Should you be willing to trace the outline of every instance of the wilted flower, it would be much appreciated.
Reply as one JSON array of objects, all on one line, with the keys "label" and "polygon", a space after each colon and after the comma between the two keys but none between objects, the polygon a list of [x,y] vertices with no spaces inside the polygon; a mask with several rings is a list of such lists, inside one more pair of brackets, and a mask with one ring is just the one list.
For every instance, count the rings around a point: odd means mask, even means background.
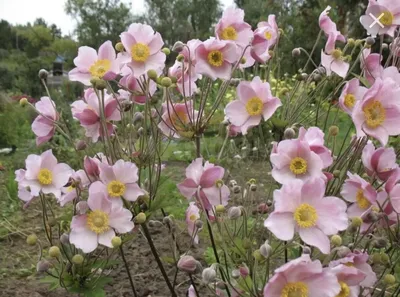
[{"label": "wilted flower", "polygon": [[199,241],[198,235],[197,234],[199,230],[196,226],[196,221],[200,219],[200,209],[197,207],[195,202],[191,202],[188,207],[186,211],[186,221],[188,229],[188,233],[193,237],[193,240],[196,245]]},{"label": "wilted flower", "polygon": [[393,147],[388,148],[382,147],[375,149],[374,144],[369,140],[362,152],[362,161],[366,171],[369,176],[377,175],[380,180],[386,181],[399,167],[396,161],[396,154]]}]

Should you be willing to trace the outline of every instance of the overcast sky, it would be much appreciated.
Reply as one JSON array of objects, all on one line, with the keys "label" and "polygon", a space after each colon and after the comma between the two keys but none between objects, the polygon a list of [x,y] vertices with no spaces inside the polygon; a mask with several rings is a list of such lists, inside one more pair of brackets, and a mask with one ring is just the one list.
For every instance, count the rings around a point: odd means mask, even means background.
[{"label": "overcast sky", "polygon": [[[50,24],[54,23],[61,29],[63,34],[69,34],[73,32],[75,25],[74,20],[65,14],[64,9],[64,4],[66,0],[0,0],[0,19],[4,19],[13,24],[25,24],[28,22],[32,22],[37,18],[41,17],[47,21]],[[132,1],[125,0],[126,3],[131,3],[132,13],[139,14],[144,11],[144,0],[130,0]],[[224,6],[226,7],[232,4],[234,0],[221,0]]]}]

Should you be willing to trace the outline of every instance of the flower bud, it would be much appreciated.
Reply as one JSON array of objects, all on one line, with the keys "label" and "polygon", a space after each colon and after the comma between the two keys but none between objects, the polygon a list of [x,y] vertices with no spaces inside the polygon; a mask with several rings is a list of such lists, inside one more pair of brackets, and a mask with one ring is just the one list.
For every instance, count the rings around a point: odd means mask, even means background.
[{"label": "flower bud", "polygon": [[351,250],[347,247],[345,246],[341,246],[340,248],[339,246],[337,253],[340,258],[346,257],[350,252],[351,254]]},{"label": "flower bud", "polygon": [[216,286],[221,290],[226,290],[227,288],[227,286],[225,282],[221,281],[220,281],[218,282],[217,282]]},{"label": "flower bud", "polygon": [[300,48],[296,48],[292,50],[292,56],[295,57],[299,57],[301,55],[301,51]]},{"label": "flower bud", "polygon": [[36,234],[29,234],[31,235],[27,236],[26,241],[27,244],[32,246],[35,245],[36,245],[37,241],[38,238],[37,238]]},{"label": "flower bud", "polygon": [[142,224],[146,222],[146,214],[142,212],[138,213],[135,217],[134,222],[138,224]]},{"label": "flower bud", "polygon": [[373,255],[372,253],[371,259],[372,263],[376,264],[380,264],[381,262],[381,255],[378,253],[374,253]]},{"label": "flower bud", "polygon": [[291,139],[295,138],[296,134],[295,130],[292,128],[286,128],[284,132],[284,138],[287,139]]},{"label": "flower bud", "polygon": [[222,205],[217,205],[215,209],[217,213],[221,213],[225,212],[225,207]]},{"label": "flower bud", "polygon": [[118,42],[117,44],[116,42],[115,49],[117,52],[123,52],[125,49],[122,43],[120,42]]},{"label": "flower bud", "polygon": [[311,248],[307,246],[303,246],[302,250],[302,254],[309,255],[311,254]]},{"label": "flower bud", "polygon": [[202,221],[198,219],[198,220],[195,221],[195,225],[198,230],[199,228],[199,230],[203,228],[203,223],[204,225],[203,221]]},{"label": "flower bud", "polygon": [[236,184],[233,188],[233,192],[236,194],[240,193],[241,189],[241,187],[237,185]]},{"label": "flower bud", "polygon": [[340,246],[342,243],[342,238],[338,235],[334,235],[330,238],[332,239],[330,240],[332,245],[335,246]]},{"label": "flower bud", "polygon": [[367,220],[373,222],[377,222],[379,219],[378,214],[376,212],[372,211],[373,212],[368,213],[366,217]]},{"label": "flower bud", "polygon": [[216,278],[216,272],[213,266],[212,264],[212,266],[204,269],[202,273],[202,280],[204,284],[209,284],[214,282]]},{"label": "flower bud", "polygon": [[122,245],[122,241],[121,237],[117,236],[114,236],[111,241],[113,248],[117,248],[121,246]]},{"label": "flower bud", "polygon": [[65,233],[63,233],[60,237],[60,242],[64,245],[68,245],[70,243],[69,238],[69,234]]},{"label": "flower bud", "polygon": [[229,83],[231,86],[238,86],[241,81],[241,79],[239,78],[232,78]]},{"label": "flower bud", "polygon": [[87,146],[86,142],[82,140],[78,140],[75,145],[76,150],[78,151],[85,150]]},{"label": "flower bud", "polygon": [[98,90],[103,90],[107,88],[107,84],[106,84],[105,80],[101,79],[97,79],[95,82],[94,87]]},{"label": "flower bud", "polygon": [[45,260],[40,260],[37,264],[36,268],[37,272],[41,273],[45,272],[49,270],[51,266],[51,263],[49,261]]},{"label": "flower bud", "polygon": [[363,222],[362,218],[360,217],[353,217],[351,220],[351,226],[357,227],[357,228],[361,226]]},{"label": "flower bud", "polygon": [[179,63],[180,62],[184,61],[185,57],[181,54],[179,54],[176,59]]},{"label": "flower bud", "polygon": [[76,210],[80,215],[81,213],[81,215],[86,213],[89,209],[89,207],[86,201],[79,201],[76,205]]},{"label": "flower bud", "polygon": [[245,64],[246,62],[246,58],[244,57],[242,57],[240,61],[240,64]]},{"label": "flower bud", "polygon": [[319,74],[317,73],[313,75],[313,80],[316,82],[320,82],[322,80],[322,76]]},{"label": "flower bud", "polygon": [[169,87],[172,85],[172,82],[170,78],[169,77],[165,77],[161,79],[161,83],[159,83],[163,86],[168,88]]},{"label": "flower bud", "polygon": [[390,257],[387,255],[389,254],[383,253],[381,255],[380,253],[380,258],[382,263],[385,264],[390,263]]},{"label": "flower bud", "polygon": [[244,278],[248,276],[249,274],[249,268],[246,266],[244,265],[239,268],[240,275]]},{"label": "flower bud", "polygon": [[49,74],[47,70],[43,69],[40,69],[38,73],[39,78],[44,80],[47,79],[48,75]]},{"label": "flower bud", "polygon": [[353,38],[349,38],[347,42],[348,45],[352,47],[355,46],[355,40]]},{"label": "flower bud", "polygon": [[386,274],[383,279],[383,284],[387,286],[392,285],[396,283],[396,279],[394,275],[390,274]]},{"label": "flower bud", "polygon": [[252,254],[255,260],[256,260],[260,262],[264,260],[264,256],[261,253],[259,249],[255,250],[254,250]]},{"label": "flower bud", "polygon": [[29,102],[27,98],[23,97],[25,98],[21,98],[19,101],[19,103],[21,107],[26,107],[24,106],[28,105]]},{"label": "flower bud", "polygon": [[190,273],[195,273],[198,267],[198,261],[191,256],[187,255],[183,255],[179,260],[177,264],[178,269],[180,270],[192,274]]},{"label": "flower bud", "polygon": [[272,247],[270,246],[268,242],[266,242],[260,247],[260,251],[259,249],[261,255],[265,258],[267,258],[271,255],[272,251]]},{"label": "flower bud", "polygon": [[307,73],[301,73],[301,77],[303,81],[307,80],[309,76],[308,75]]},{"label": "flower bud", "polygon": [[183,49],[185,45],[183,42],[179,41],[175,42],[175,43],[172,48],[173,51],[180,53]]},{"label": "flower bud", "polygon": [[333,125],[329,127],[329,134],[332,136],[337,136],[339,132],[339,130],[338,126]]},{"label": "flower bud", "polygon": [[333,175],[335,178],[339,178],[341,174],[341,171],[339,170],[335,170],[333,171]]},{"label": "flower bud", "polygon": [[232,220],[238,219],[242,214],[241,208],[239,207],[234,206],[228,209],[228,218]]},{"label": "flower bud", "polygon": [[55,246],[54,246],[50,247],[50,248],[48,252],[49,256],[54,258],[58,258],[61,254],[59,247]]},{"label": "flower bud", "polygon": [[233,269],[231,273],[233,278],[236,279],[240,277],[240,273],[239,269]]},{"label": "flower bud", "polygon": [[247,250],[251,248],[252,247],[252,243],[250,239],[248,238],[244,238],[243,241],[243,248]]},{"label": "flower bud", "polygon": [[385,248],[387,245],[387,240],[384,238],[377,238],[374,242],[374,247],[379,249],[380,248]]},{"label": "flower bud", "polygon": [[170,53],[170,49],[168,48],[163,48],[161,51],[166,55],[168,56]]},{"label": "flower bud", "polygon": [[366,40],[366,44],[370,46],[374,45],[375,43],[375,38],[371,37],[367,37]]},{"label": "flower bud", "polygon": [[151,69],[147,71],[147,75],[150,79],[154,81],[157,80],[158,76],[157,72],[155,71],[157,70]]},{"label": "flower bud", "polygon": [[76,265],[81,265],[84,261],[84,257],[80,254],[75,254],[72,258],[72,263]]},{"label": "flower bud", "polygon": [[144,118],[143,114],[140,112],[136,112],[133,117],[133,121],[132,119],[134,125],[138,125],[142,123]]},{"label": "flower bud", "polygon": [[258,205],[257,208],[257,212],[261,214],[266,214],[268,212],[269,208],[267,204],[266,203],[262,203]]},{"label": "flower bud", "polygon": [[250,187],[250,191],[255,192],[257,189],[257,185],[255,184],[251,184]]}]

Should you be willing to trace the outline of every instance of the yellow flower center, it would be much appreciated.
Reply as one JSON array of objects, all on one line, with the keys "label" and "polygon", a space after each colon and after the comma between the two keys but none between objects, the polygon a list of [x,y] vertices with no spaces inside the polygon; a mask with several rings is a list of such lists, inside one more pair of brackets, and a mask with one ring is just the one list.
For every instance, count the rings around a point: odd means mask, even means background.
[{"label": "yellow flower center", "polygon": [[173,128],[178,132],[185,132],[187,127],[186,128],[186,124],[190,121],[189,120],[187,113],[184,111],[177,111],[170,115],[172,124],[173,124]]},{"label": "yellow flower center", "polygon": [[385,11],[381,13],[383,13],[383,16],[379,19],[380,23],[384,25],[385,26],[391,26],[393,23],[394,18],[393,14],[389,11]]},{"label": "yellow flower center", "polygon": [[335,296],[338,297],[349,297],[350,295],[350,289],[348,285],[346,283],[339,281],[340,287],[341,285],[341,290],[339,294]]},{"label": "yellow flower center", "polygon": [[235,28],[231,26],[230,26],[228,27],[227,27],[223,30],[221,35],[221,39],[226,40],[236,40],[237,38],[237,32]]},{"label": "yellow flower center", "polygon": [[266,32],[265,33],[265,37],[268,41],[269,40],[272,38],[272,33],[268,31]]},{"label": "yellow flower center", "polygon": [[74,189],[75,191],[76,186],[75,188],[75,184],[74,186],[73,184],[69,186],[66,191],[69,192],[73,191]]},{"label": "yellow flower center", "polygon": [[43,168],[41,168],[37,176],[37,178],[40,184],[43,185],[49,185],[52,183],[52,179],[53,179],[52,173],[49,169]]},{"label": "yellow flower center", "polygon": [[296,157],[292,159],[290,165],[290,169],[293,173],[297,175],[304,174],[307,172],[307,161],[304,159],[300,157]]},{"label": "yellow flower center", "polygon": [[344,105],[349,108],[350,108],[354,107],[356,99],[354,95],[352,94],[349,94],[345,95],[344,101]]},{"label": "yellow flower center", "polygon": [[300,228],[309,228],[315,226],[318,218],[317,212],[315,208],[309,204],[305,203],[304,203],[297,207],[294,213],[294,218]]},{"label": "yellow flower center", "polygon": [[133,60],[137,62],[145,62],[148,58],[150,55],[150,48],[146,45],[142,43],[137,43],[131,47],[131,55]]},{"label": "yellow flower center", "polygon": [[90,74],[91,72],[92,77],[95,77],[102,78],[111,67],[111,61],[107,59],[102,59],[104,60],[97,60],[89,69]]},{"label": "yellow flower center", "polygon": [[100,210],[94,210],[87,215],[87,225],[90,230],[98,234],[102,234],[110,229],[109,224],[109,218],[108,214]]},{"label": "yellow flower center", "polygon": [[224,184],[223,180],[219,179],[218,178],[215,182],[215,184],[217,188],[221,188]]},{"label": "yellow flower center", "polygon": [[257,97],[252,97],[254,98],[249,99],[247,103],[246,104],[246,109],[249,115],[254,116],[258,116],[262,114],[263,110],[263,103],[261,99]]},{"label": "yellow flower center", "polygon": [[193,215],[190,215],[189,219],[193,222],[195,222],[197,220],[197,216],[195,214],[191,214]]},{"label": "yellow flower center", "polygon": [[364,115],[366,119],[366,123],[369,128],[376,128],[382,124],[385,121],[386,117],[386,111],[380,102],[376,100],[374,100],[369,103],[363,108]]},{"label": "yellow flower center", "polygon": [[370,207],[371,205],[371,204],[368,199],[364,196],[362,188],[357,191],[356,198],[356,202],[359,208],[362,209],[366,209]]},{"label": "yellow flower center", "polygon": [[331,54],[334,59],[336,59],[336,60],[341,58],[342,56],[342,51],[340,49],[337,49],[333,50]]},{"label": "yellow flower center", "polygon": [[208,61],[209,64],[215,67],[220,67],[222,66],[224,61],[222,52],[218,50],[214,50],[210,52],[209,52],[207,57]]},{"label": "yellow flower center", "polygon": [[125,192],[126,188],[125,184],[124,184],[117,180],[113,180],[115,181],[111,181],[108,185],[107,188],[109,196],[114,197],[118,197],[122,196]]},{"label": "yellow flower center", "polygon": [[354,263],[350,262],[346,262],[348,263],[344,263],[345,266],[350,267],[354,267]]},{"label": "yellow flower center", "polygon": [[308,288],[306,284],[302,282],[295,282],[293,283],[287,283],[282,290],[281,295],[281,297],[308,297]]}]

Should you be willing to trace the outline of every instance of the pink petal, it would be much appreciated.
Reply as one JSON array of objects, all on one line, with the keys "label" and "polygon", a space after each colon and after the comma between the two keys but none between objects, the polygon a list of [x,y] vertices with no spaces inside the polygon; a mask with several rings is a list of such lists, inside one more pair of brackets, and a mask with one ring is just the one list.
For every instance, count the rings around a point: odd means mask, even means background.
[{"label": "pink petal", "polygon": [[111,229],[103,233],[99,234],[98,235],[98,243],[100,244],[108,247],[111,248],[113,247],[111,242],[112,240],[115,236],[116,235],[113,229]]},{"label": "pink petal", "polygon": [[106,198],[106,193],[104,192],[96,192],[92,190],[92,192],[89,188],[89,197],[87,203],[91,210],[100,210],[109,213],[111,210],[112,205],[110,200]]},{"label": "pink petal", "polygon": [[200,186],[204,188],[206,188],[214,186],[216,181],[222,179],[224,175],[224,168],[223,168],[219,166],[215,166],[215,167],[205,170],[202,175],[200,181]]},{"label": "pink petal", "polygon": [[145,194],[145,191],[140,188],[137,183],[131,183],[125,185],[126,187],[125,191],[124,198],[129,201],[136,201],[138,197]]},{"label": "pink petal", "polygon": [[294,235],[295,223],[293,217],[293,213],[278,213],[274,212],[269,215],[269,217],[264,221],[264,226],[268,228],[278,239],[283,240],[290,240],[292,239]]},{"label": "pink petal", "polygon": [[181,183],[177,185],[177,186],[179,190],[183,196],[189,199],[196,193],[198,186],[192,179],[188,178]]},{"label": "pink petal", "polygon": [[96,50],[90,47],[86,46],[83,46],[78,48],[78,56],[74,59],[74,63],[80,71],[86,71],[96,62],[97,58],[97,54]]},{"label": "pink petal", "polygon": [[238,126],[242,126],[248,119],[250,117],[246,110],[245,104],[241,101],[240,100],[236,100],[229,103],[228,104],[225,109],[225,113],[228,119],[233,125]]},{"label": "pink petal", "polygon": [[57,164],[57,160],[53,154],[51,149],[49,149],[41,154],[41,168],[46,168],[50,170],[51,172],[55,168]]},{"label": "pink petal", "polygon": [[320,229],[315,227],[310,227],[312,228],[299,228],[299,233],[300,237],[306,244],[311,245],[316,247],[324,254],[329,254],[330,250],[330,242],[328,236],[323,233]]},{"label": "pink petal", "polygon": [[125,184],[131,183],[135,183],[138,179],[138,169],[135,164],[130,162],[126,162],[122,160],[118,160],[112,167],[114,173],[117,180]]},{"label": "pink petal", "polygon": [[106,41],[99,47],[98,54],[98,59],[101,60],[105,59],[110,61],[110,62],[116,59],[116,56],[114,48],[112,45],[111,41]]},{"label": "pink petal", "polygon": [[52,182],[55,187],[59,189],[67,184],[73,172],[73,171],[67,164],[63,163],[58,163],[54,168],[52,174],[53,172],[53,180]]},{"label": "pink petal", "polygon": [[112,212],[109,215],[109,225],[113,228],[119,233],[126,233],[131,231],[134,227],[134,225],[132,221],[131,222],[132,217],[132,213],[127,209],[123,208],[116,209],[114,208]]},{"label": "pink petal", "polygon": [[203,172],[203,167],[202,162],[203,164],[203,159],[201,158],[196,158],[186,169],[186,176],[188,179],[192,179],[196,184],[199,184],[200,182],[201,176]]}]

